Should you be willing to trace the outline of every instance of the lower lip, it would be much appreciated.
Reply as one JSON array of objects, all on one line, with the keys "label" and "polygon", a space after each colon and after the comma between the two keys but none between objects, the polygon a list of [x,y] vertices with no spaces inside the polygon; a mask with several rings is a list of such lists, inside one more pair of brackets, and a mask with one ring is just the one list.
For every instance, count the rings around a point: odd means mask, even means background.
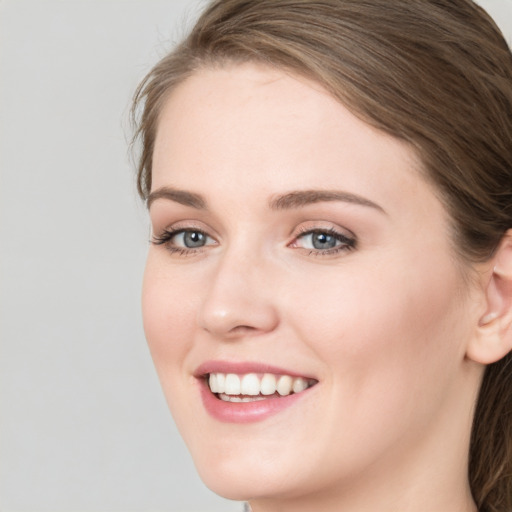
[{"label": "lower lip", "polygon": [[205,408],[211,416],[220,421],[228,423],[247,423],[261,421],[271,416],[280,412],[294,404],[304,396],[311,388],[300,392],[281,397],[274,397],[266,399],[249,402],[230,402],[221,400],[211,392],[205,381],[200,382],[201,396]]}]

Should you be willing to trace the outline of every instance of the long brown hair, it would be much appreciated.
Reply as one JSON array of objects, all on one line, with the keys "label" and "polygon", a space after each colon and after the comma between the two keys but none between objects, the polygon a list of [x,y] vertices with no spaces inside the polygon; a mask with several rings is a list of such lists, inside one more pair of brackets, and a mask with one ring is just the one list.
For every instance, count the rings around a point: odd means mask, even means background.
[{"label": "long brown hair", "polygon": [[[145,199],[151,188],[152,155],[160,111],[170,91],[198,69],[230,62],[257,61],[303,75],[318,82],[362,120],[409,143],[421,157],[426,177],[431,181],[452,218],[453,243],[462,260],[468,262],[484,261],[490,257],[508,228],[512,228],[512,55],[498,28],[485,11],[469,0],[216,0],[209,5],[185,40],[153,68],[140,85],[135,95],[133,111],[136,122],[136,137],[142,142],[138,170],[138,190]],[[470,451],[469,478],[474,498],[481,512],[503,512],[512,510],[512,363],[510,354],[502,360],[487,367],[476,408]]]}]

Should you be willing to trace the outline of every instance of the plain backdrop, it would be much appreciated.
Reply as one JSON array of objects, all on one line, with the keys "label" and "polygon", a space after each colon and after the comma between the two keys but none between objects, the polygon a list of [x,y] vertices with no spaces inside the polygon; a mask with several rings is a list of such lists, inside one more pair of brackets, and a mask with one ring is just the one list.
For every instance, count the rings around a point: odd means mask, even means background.
[{"label": "plain backdrop", "polygon": [[[1,512],[124,512],[137,511],[196,512],[241,510],[241,504],[219,498],[205,488],[196,475],[191,460],[173,424],[156,377],[142,331],[139,294],[149,229],[144,208],[135,192],[133,166],[128,155],[128,109],[134,88],[147,71],[183,34],[204,3],[199,0],[0,0],[0,499]],[[489,10],[512,42],[512,0],[481,0],[481,4]]]}]

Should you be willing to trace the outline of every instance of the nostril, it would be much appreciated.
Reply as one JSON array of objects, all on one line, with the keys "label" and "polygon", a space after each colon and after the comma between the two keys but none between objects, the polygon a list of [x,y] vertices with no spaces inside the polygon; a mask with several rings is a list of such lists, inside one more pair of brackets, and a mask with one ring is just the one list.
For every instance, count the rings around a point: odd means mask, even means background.
[{"label": "nostril", "polygon": [[251,326],[241,325],[240,326],[236,326],[229,331],[232,333],[239,333],[241,334],[254,331],[256,330],[256,328]]}]

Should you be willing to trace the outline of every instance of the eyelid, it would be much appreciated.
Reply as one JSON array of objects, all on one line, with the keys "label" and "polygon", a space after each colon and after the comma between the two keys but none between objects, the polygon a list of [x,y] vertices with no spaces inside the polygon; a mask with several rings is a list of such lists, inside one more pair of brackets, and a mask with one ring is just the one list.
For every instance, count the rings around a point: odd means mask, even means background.
[{"label": "eyelid", "polygon": [[[215,239],[206,232],[200,229],[196,228],[187,228],[169,229],[165,228],[159,235],[153,234],[152,238],[153,242],[159,245],[164,243],[179,235],[184,233],[191,232],[200,233],[209,239],[214,240],[216,243]],[[215,245],[213,244],[205,244],[208,245]]]},{"label": "eyelid", "polygon": [[[338,253],[355,249],[357,245],[357,237],[353,232],[347,229],[336,226],[331,223],[327,226],[316,223],[307,223],[306,225],[302,225],[297,228],[292,241],[288,246],[298,250],[307,251],[309,255],[322,256],[333,255]],[[301,247],[296,243],[299,239],[304,238],[308,235],[318,234],[323,233],[333,237],[339,242],[335,247],[324,249],[309,248],[305,247]]]},{"label": "eyelid", "polygon": [[152,226],[152,231],[151,236],[154,237],[158,233],[162,234],[166,232],[168,233],[171,232],[176,233],[182,231],[197,231],[202,233],[216,240],[219,238],[216,233],[210,226],[206,225],[202,222],[195,220],[186,220],[186,219],[163,225],[163,222],[161,227],[157,224]]},{"label": "eyelid", "polygon": [[[180,221],[171,224],[161,229],[157,229],[153,228],[150,241],[152,244],[165,247],[171,254],[177,253],[181,256],[192,255],[203,252],[208,247],[219,245],[216,236],[211,234],[211,229],[195,221]],[[203,234],[207,240],[205,245],[197,247],[188,247],[171,243],[176,236],[187,232],[197,232]]]},{"label": "eyelid", "polygon": [[[291,235],[292,239],[286,246],[316,256],[326,256],[349,251],[355,249],[357,244],[357,238],[353,232],[334,224],[315,221],[308,221],[295,228]],[[210,247],[219,245],[218,237],[212,234],[212,230],[195,221],[179,221],[152,233],[151,241],[154,245],[163,246],[172,254],[183,256],[194,255],[205,252]],[[333,247],[320,248],[316,247],[302,247],[298,241],[308,235],[326,234],[335,239],[336,243]],[[198,232],[206,237],[204,245],[189,247],[183,243],[178,242],[175,237],[187,232]]]},{"label": "eyelid", "polygon": [[291,235],[294,239],[306,234],[317,232],[321,232],[330,233],[334,235],[339,235],[343,237],[343,238],[356,240],[357,238],[355,234],[349,229],[338,225],[331,222],[313,221],[309,221],[303,223],[294,229]]}]

